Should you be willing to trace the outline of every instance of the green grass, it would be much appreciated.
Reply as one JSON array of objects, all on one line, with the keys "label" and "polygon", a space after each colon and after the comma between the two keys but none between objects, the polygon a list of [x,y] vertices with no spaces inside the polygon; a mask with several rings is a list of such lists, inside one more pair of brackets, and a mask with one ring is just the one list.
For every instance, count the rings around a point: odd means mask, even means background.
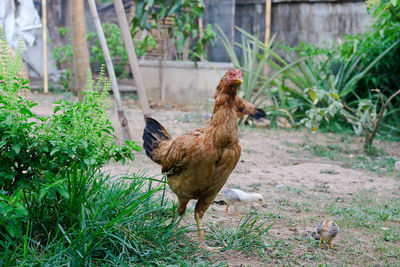
[{"label": "green grass", "polygon": [[329,186],[327,185],[322,184],[318,184],[313,187],[312,191],[317,192],[329,193]]},{"label": "green grass", "polygon": [[[347,204],[343,203],[331,203],[327,208],[328,214],[338,217],[341,222],[348,227],[360,227],[368,229],[378,229],[383,227],[392,221],[400,221],[400,197],[390,198],[389,200],[381,201],[377,201],[378,196],[370,197],[371,193],[365,192],[356,195],[351,202]],[[400,231],[399,224],[397,226]]]},{"label": "green grass", "polygon": [[[329,159],[333,161],[344,162],[350,164],[350,167],[354,169],[360,169],[369,171],[381,175],[391,175],[394,171],[394,164],[396,159],[387,155],[387,153],[381,149],[376,149],[374,156],[369,156],[349,147],[350,139],[341,141],[344,145],[335,144],[323,145],[317,144],[313,144],[311,140],[309,140],[299,144],[292,143],[285,141],[284,145],[288,147],[301,149],[309,152],[311,156]],[[302,155],[302,150],[292,150],[288,151],[288,153],[296,155]],[[333,174],[337,174],[334,170],[321,170],[321,173]]]},{"label": "green grass", "polygon": [[197,259],[192,255],[198,251],[196,246],[186,238],[187,228],[179,225],[179,220],[176,215],[175,208],[170,201],[163,201],[154,194],[163,188],[158,185],[153,190],[149,184],[149,180],[142,176],[133,176],[117,179],[99,174],[85,195],[85,202],[81,210],[78,224],[65,228],[62,223],[57,224],[57,233],[48,233],[51,238],[44,242],[42,236],[32,235],[28,225],[27,234],[22,243],[0,234],[0,265],[70,265],[76,266],[107,265],[155,265],[196,263]]},{"label": "green grass", "polygon": [[311,204],[307,202],[298,202],[294,203],[293,207],[297,209],[298,211],[303,212],[310,212],[312,211]]},{"label": "green grass", "polygon": [[330,174],[335,175],[340,173],[332,169],[323,169],[325,170],[320,170],[320,173],[323,174]]},{"label": "green grass", "polygon": [[[347,203],[332,203],[326,207],[326,212],[330,215],[335,216],[335,222],[343,229],[348,232],[357,233],[364,238],[347,236],[344,237],[345,242],[353,242],[364,243],[368,241],[372,246],[373,251],[377,253],[382,262],[391,265],[400,262],[400,223],[400,198],[398,196],[382,200],[376,199],[379,198],[370,191],[362,191],[355,195],[352,200]],[[355,246],[346,245],[348,251],[347,256],[351,262],[350,253],[355,253],[357,257],[365,255],[363,260],[372,260],[376,261],[376,256],[370,255],[372,252],[370,247],[369,250],[356,250],[359,245]]]},{"label": "green grass", "polygon": [[[400,197],[387,198],[380,196],[381,200],[377,200],[378,196],[371,190],[367,191],[363,190],[354,195],[352,199],[341,202],[332,201],[335,197],[321,199],[326,205],[319,201],[309,202],[299,201],[291,205],[301,212],[312,212],[312,214],[296,216],[293,210],[283,210],[281,216],[277,217],[277,229],[271,234],[264,235],[265,245],[262,260],[269,265],[290,266],[371,266],[375,264],[394,266],[400,261]],[[339,237],[332,243],[337,249],[331,250],[326,248],[322,249],[318,248],[319,241],[313,239],[310,235],[300,229],[305,226],[307,230],[311,229],[319,223],[322,217],[331,218],[339,225],[340,229]],[[299,229],[290,233],[281,233],[284,228]],[[314,212],[319,208],[324,207],[318,215]]]},{"label": "green grass", "polygon": [[278,188],[277,186],[277,191],[280,192],[290,192],[296,195],[300,195],[304,194],[305,190],[302,188],[291,186],[279,186]]},{"label": "green grass", "polygon": [[257,182],[255,183],[253,183],[247,186],[249,189],[248,191],[253,192],[258,192],[260,190],[261,184],[262,183]]},{"label": "green grass", "polygon": [[267,232],[273,225],[275,223],[271,223],[261,218],[258,214],[254,212],[250,212],[246,217],[242,218],[237,227],[233,229],[229,227],[225,227],[220,225],[211,225],[210,229],[212,233],[212,239],[208,240],[211,242],[214,242],[213,246],[220,246],[224,247],[223,251],[231,250],[235,250],[243,252],[247,255],[255,254],[262,255],[265,247],[263,237]]},{"label": "green grass", "polygon": [[280,266],[320,266],[315,263],[327,261],[328,258],[324,251],[318,249],[318,242],[309,236],[300,235],[298,236],[281,238],[283,237],[268,236],[266,239],[266,251],[268,251],[268,254],[266,254],[265,259],[268,262]]},{"label": "green grass", "polygon": [[381,175],[389,175],[393,173],[394,171],[394,165],[396,161],[396,159],[392,157],[368,157],[364,155],[359,155],[353,165],[354,168],[367,170]]}]

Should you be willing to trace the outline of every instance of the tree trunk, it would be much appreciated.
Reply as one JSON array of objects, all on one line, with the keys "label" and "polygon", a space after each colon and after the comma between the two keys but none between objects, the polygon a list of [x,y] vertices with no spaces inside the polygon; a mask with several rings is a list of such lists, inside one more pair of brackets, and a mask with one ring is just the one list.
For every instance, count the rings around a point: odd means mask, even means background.
[{"label": "tree trunk", "polygon": [[[72,0],[64,0],[66,1],[62,1],[62,19],[61,17],[63,27],[70,29],[72,29]],[[71,32],[69,32],[64,35],[61,38],[64,45],[68,43],[69,43],[69,39],[71,35]]]},{"label": "tree trunk", "polygon": [[59,29],[60,25],[59,20],[57,14],[57,10],[60,4],[58,0],[49,0],[48,3],[48,14],[47,12],[48,22],[47,20],[49,33],[55,47],[58,47],[62,45],[61,37],[60,34]]},{"label": "tree trunk", "polygon": [[82,94],[82,89],[85,88],[88,77],[88,72],[90,69],[90,65],[89,56],[86,38],[86,32],[84,12],[84,0],[73,0],[73,11],[72,15],[73,29],[73,42],[74,64],[74,71],[75,75],[76,83],[75,87],[78,95],[79,101],[83,102],[82,101],[84,97]]}]

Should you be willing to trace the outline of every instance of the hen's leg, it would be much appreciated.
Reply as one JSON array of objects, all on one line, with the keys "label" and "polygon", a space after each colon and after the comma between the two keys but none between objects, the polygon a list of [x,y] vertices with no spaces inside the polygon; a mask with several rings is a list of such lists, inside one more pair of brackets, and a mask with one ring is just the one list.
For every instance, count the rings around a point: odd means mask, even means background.
[{"label": "hen's leg", "polygon": [[393,176],[396,176],[397,171],[396,169],[393,173]]},{"label": "hen's leg", "polygon": [[241,218],[242,216],[239,212],[236,206],[234,206],[235,211],[237,216]]},{"label": "hen's leg", "polygon": [[178,215],[181,216],[185,213],[187,204],[189,201],[189,199],[178,198],[178,205],[177,212],[178,210]]},{"label": "hen's leg", "polygon": [[229,206],[229,204],[226,204],[226,208],[225,211],[229,216],[229,210],[228,212]]},{"label": "hen's leg", "polygon": [[202,221],[205,212],[211,204],[214,199],[215,199],[216,195],[209,196],[202,198],[199,199],[196,205],[195,210],[195,219],[197,224],[200,247],[207,249],[205,250],[214,251],[220,249],[224,247],[208,247],[205,241],[204,232]]}]

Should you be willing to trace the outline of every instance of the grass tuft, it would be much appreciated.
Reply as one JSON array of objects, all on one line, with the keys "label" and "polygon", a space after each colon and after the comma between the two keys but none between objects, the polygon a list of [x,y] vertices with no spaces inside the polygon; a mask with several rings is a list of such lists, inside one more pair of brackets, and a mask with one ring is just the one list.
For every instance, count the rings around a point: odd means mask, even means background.
[{"label": "grass tuft", "polygon": [[98,173],[85,194],[85,200],[80,211],[78,223],[69,227],[61,222],[57,226],[58,231],[49,235],[54,237],[44,243],[40,242],[40,238],[27,234],[25,243],[19,243],[9,239],[1,240],[0,247],[0,265],[63,265],[84,266],[108,264],[115,265],[161,265],[191,262],[196,264],[197,258],[190,258],[197,249],[184,235],[187,231],[186,227],[178,227],[180,221],[175,216],[171,216],[173,206],[170,201],[165,201],[161,205],[161,200],[156,193],[163,189],[164,183],[152,189],[148,186],[149,182],[144,176],[127,177],[130,183],[125,179],[117,179]]},{"label": "grass tuft", "polygon": [[255,211],[251,212],[245,217],[240,220],[239,224],[236,229],[228,228],[224,227],[220,225],[215,225],[210,226],[212,234],[212,239],[208,241],[213,242],[215,246],[220,246],[224,247],[223,251],[232,250],[237,250],[246,253],[248,256],[256,251],[260,254],[264,253],[265,244],[264,242],[263,235],[275,224],[273,223],[267,225],[266,221],[262,222],[260,217]]}]

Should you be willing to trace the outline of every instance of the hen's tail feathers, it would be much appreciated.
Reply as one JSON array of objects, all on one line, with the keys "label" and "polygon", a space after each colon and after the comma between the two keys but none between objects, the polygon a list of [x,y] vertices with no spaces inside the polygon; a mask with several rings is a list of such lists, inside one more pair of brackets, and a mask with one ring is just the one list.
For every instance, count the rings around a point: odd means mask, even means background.
[{"label": "hen's tail feathers", "polygon": [[161,160],[159,154],[159,146],[161,141],[168,140],[172,139],[171,135],[167,131],[161,124],[154,119],[150,118],[145,118],[146,126],[143,135],[143,146],[146,152],[146,155],[155,162],[160,164]]},{"label": "hen's tail feathers", "polygon": [[261,109],[259,109],[257,108],[255,113],[254,114],[250,114],[251,117],[257,120],[261,119],[259,118],[264,118],[266,117],[266,113]]}]

